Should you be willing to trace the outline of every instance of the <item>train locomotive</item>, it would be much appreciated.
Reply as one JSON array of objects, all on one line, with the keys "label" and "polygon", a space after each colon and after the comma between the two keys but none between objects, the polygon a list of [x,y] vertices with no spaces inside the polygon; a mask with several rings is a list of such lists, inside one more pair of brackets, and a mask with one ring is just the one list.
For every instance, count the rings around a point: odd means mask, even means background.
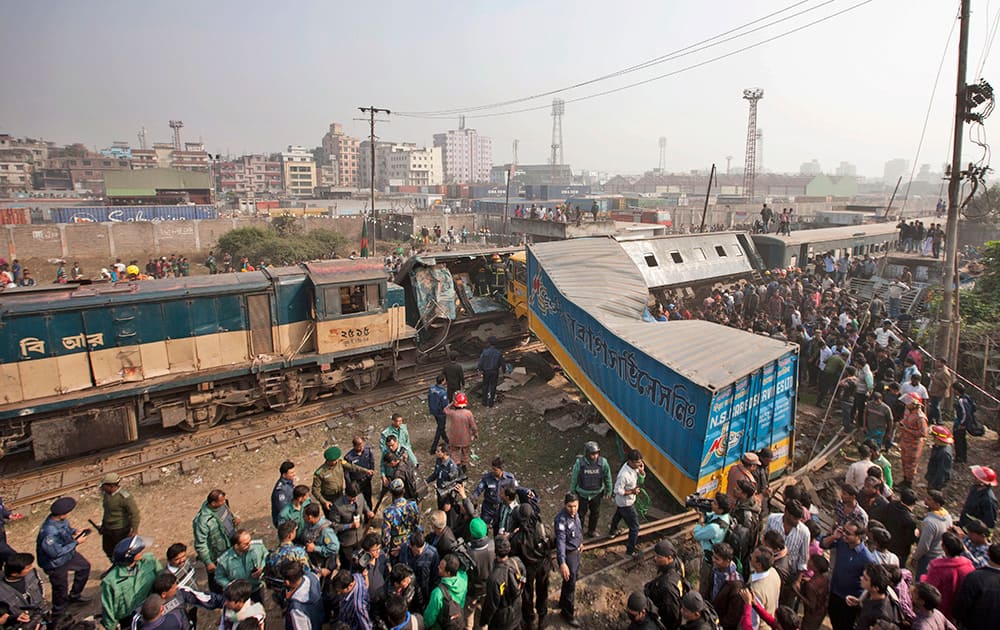
[{"label": "train locomotive", "polygon": [[247,413],[270,409],[290,409],[314,398],[341,391],[364,392],[388,377],[399,381],[416,373],[416,331],[406,323],[403,288],[387,280],[382,264],[366,259],[313,262],[252,272],[85,286],[56,285],[0,292],[0,447],[5,452],[30,449],[39,462],[136,441],[142,427],[155,426],[193,431]]}]

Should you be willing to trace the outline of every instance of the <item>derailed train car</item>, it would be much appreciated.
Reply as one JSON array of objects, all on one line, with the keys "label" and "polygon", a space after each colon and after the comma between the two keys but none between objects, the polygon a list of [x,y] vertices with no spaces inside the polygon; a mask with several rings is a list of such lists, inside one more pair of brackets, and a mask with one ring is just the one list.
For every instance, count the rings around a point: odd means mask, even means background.
[{"label": "derailed train car", "polygon": [[196,430],[244,413],[270,409],[286,409],[330,392],[367,390],[386,378],[402,378],[415,370],[415,331],[405,323],[403,288],[386,281],[383,268],[378,262],[341,260],[272,268],[255,272],[76,287],[60,285],[0,292],[0,446],[6,451],[31,447],[37,460],[52,459],[136,440],[143,425]]},{"label": "derailed train car", "polygon": [[417,332],[420,351],[429,355],[451,349],[477,354],[491,335],[501,340],[524,337],[527,333],[526,324],[512,313],[507,294],[510,279],[511,257],[523,252],[523,248],[501,248],[479,251],[430,253],[413,256],[404,262],[394,279],[405,290],[406,320]]},{"label": "derailed train car", "polygon": [[[746,452],[768,446],[776,452],[771,472],[778,473],[789,465],[793,444],[798,346],[704,321],[649,322],[641,320],[651,289],[631,253],[618,242],[608,238],[589,238],[530,245],[527,258],[529,325],[572,379],[624,440],[642,451],[649,468],[679,501],[693,492],[709,494],[722,490],[726,472]],[[647,244],[658,265],[678,264],[669,255],[670,239],[655,239],[660,242]]]}]

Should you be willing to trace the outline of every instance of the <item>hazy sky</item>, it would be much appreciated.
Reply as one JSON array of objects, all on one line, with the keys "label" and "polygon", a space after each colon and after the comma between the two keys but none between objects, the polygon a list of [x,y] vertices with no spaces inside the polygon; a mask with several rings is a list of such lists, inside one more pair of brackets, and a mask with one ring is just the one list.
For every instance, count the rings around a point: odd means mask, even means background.
[{"label": "hazy sky", "polygon": [[[183,119],[185,140],[203,139],[211,153],[281,151],[287,144],[318,145],[330,122],[342,121],[350,134],[368,135],[356,107],[370,104],[398,111],[428,111],[486,104],[560,88],[676,51],[794,4],[800,5],[781,16],[824,4],[828,0],[666,0],[654,1],[550,0],[382,2],[307,1],[5,0],[0,6],[4,34],[0,41],[0,132],[103,147],[118,139],[137,144],[136,133],[144,125],[152,142],[170,140],[169,119]],[[668,137],[667,169],[682,170],[743,161],[747,118],[743,88],[763,87],[758,124],[764,131],[764,165],[768,170],[797,171],[800,163],[815,158],[831,173],[842,159],[856,164],[862,174],[881,175],[885,160],[898,157],[913,161],[937,68],[959,6],[958,0],[873,0],[863,6],[802,31],[702,67],[615,94],[567,105],[563,124],[566,161],[574,167],[636,173],[658,166],[658,137]],[[494,162],[510,160],[512,139],[519,138],[521,163],[542,163],[548,159],[552,121],[548,109],[506,116],[472,119],[467,124],[494,138]],[[831,0],[825,6],[755,34],[634,73],[562,94],[567,100],[665,73],[732,51],[863,1]],[[920,160],[938,166],[948,160],[958,36],[954,28]],[[432,144],[432,133],[457,127],[457,115],[441,121],[392,116],[378,131],[383,139]],[[1000,0],[973,0],[969,80],[974,79]],[[983,76],[1000,86],[1000,49],[988,56]],[[551,96],[518,107],[551,104]]]}]

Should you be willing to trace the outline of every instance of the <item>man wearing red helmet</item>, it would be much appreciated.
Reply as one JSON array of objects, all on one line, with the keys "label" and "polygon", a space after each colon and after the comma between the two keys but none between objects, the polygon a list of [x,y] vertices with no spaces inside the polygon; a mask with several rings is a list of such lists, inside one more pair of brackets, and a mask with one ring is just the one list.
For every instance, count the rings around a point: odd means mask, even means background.
[{"label": "man wearing red helmet", "polygon": [[468,401],[466,395],[462,392],[457,392],[453,402],[443,409],[447,420],[447,436],[453,458],[460,466],[464,475],[470,462],[472,442],[478,438],[478,430],[473,414],[468,408]]},{"label": "man wearing red helmet", "polygon": [[985,524],[991,530],[997,525],[998,503],[992,487],[997,486],[997,474],[992,468],[977,465],[969,467],[976,481],[971,488],[964,505],[958,522],[959,526],[965,528],[972,520],[978,520]]}]

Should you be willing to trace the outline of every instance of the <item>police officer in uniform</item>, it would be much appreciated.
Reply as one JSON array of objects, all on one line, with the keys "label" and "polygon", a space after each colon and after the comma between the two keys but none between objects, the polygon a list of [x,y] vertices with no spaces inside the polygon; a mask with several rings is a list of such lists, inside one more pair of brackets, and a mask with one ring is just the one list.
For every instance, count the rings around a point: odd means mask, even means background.
[{"label": "police officer in uniform", "polygon": [[279,524],[279,518],[282,511],[287,504],[291,502],[296,479],[295,464],[290,461],[284,461],[279,468],[280,475],[272,491],[271,498],[271,513],[272,523],[276,529]]},{"label": "police officer in uniform", "polygon": [[[85,603],[90,600],[83,597],[82,593],[90,574],[91,565],[77,550],[78,546],[86,541],[89,533],[85,530],[76,530],[71,527],[68,520],[69,514],[76,506],[76,500],[70,497],[61,497],[54,502],[50,508],[50,515],[41,525],[37,539],[36,554],[39,566],[48,575],[52,588],[53,618],[57,619],[63,615],[69,603]],[[69,571],[75,573],[71,591],[69,588]]]},{"label": "police officer in uniform", "polygon": [[162,564],[155,556],[143,553],[152,541],[138,536],[129,536],[118,542],[113,550],[112,559],[113,565],[101,580],[101,622],[106,630],[114,630],[117,626],[124,630],[130,628],[134,612],[151,593],[154,580],[163,569]]},{"label": "police officer in uniform", "polygon": [[483,375],[482,380],[482,398],[484,406],[493,407],[496,399],[496,390],[498,382],[500,369],[503,365],[503,357],[501,352],[496,348],[497,340],[495,336],[488,337],[488,347],[483,350],[481,354],[476,368],[481,371]]},{"label": "police officer in uniform", "polygon": [[593,441],[587,441],[584,446],[584,456],[577,458],[571,476],[569,492],[576,494],[580,500],[579,515],[581,522],[589,515],[587,526],[586,537],[591,539],[595,536],[600,513],[600,505],[603,497],[610,497],[613,489],[613,485],[610,466],[606,459],[601,456],[599,445]]},{"label": "police officer in uniform", "polygon": [[564,497],[564,508],[555,516],[554,524],[557,558],[560,573],[563,581],[560,594],[560,614],[567,624],[574,628],[581,627],[575,617],[575,585],[577,580],[583,543],[582,525],[578,514],[579,499],[575,494],[569,493]]},{"label": "police officer in uniform", "polygon": [[657,571],[656,577],[644,585],[644,594],[655,606],[661,620],[667,628],[677,628],[681,623],[681,602],[684,592],[683,564],[678,559],[675,547],[669,540],[665,539],[658,542],[654,548],[654,561]]},{"label": "police officer in uniform", "polygon": [[510,484],[517,488],[517,482],[515,478],[510,472],[504,471],[504,460],[497,456],[491,463],[491,470],[483,474],[481,479],[475,487],[471,497],[475,499],[482,495],[480,518],[487,523],[493,523],[501,505],[500,494],[501,486]]},{"label": "police officer in uniform", "polygon": [[102,537],[102,548],[107,557],[112,561],[116,545],[122,540],[136,534],[140,520],[140,513],[134,497],[126,490],[121,488],[121,477],[115,473],[109,473],[102,480],[100,488],[102,492],[103,512],[102,523],[100,530]]},{"label": "police officer in uniform", "polygon": [[345,485],[345,477],[344,470],[369,476],[373,475],[374,471],[343,461],[341,449],[332,445],[324,451],[325,464],[314,472],[312,487],[312,495],[320,503],[325,515],[329,515],[334,504],[343,493]]}]

